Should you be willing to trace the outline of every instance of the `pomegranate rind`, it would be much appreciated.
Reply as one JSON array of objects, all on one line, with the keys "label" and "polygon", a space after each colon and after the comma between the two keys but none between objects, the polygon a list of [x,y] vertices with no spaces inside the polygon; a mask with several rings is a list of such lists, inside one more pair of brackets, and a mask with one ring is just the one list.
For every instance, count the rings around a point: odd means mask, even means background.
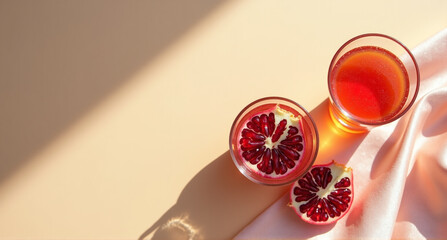
[{"label": "pomegranate rind", "polygon": [[[324,165],[315,165],[301,178],[294,182],[290,191],[290,200],[289,205],[302,220],[308,223],[316,225],[325,225],[335,223],[346,215],[351,208],[354,197],[353,174],[353,169],[342,164],[333,161]],[[339,213],[332,217],[328,213],[327,220],[318,220],[312,219],[312,214],[310,217],[306,210],[305,212],[300,211],[300,207],[308,203],[313,206],[318,205],[318,206],[323,205],[322,199],[327,199],[323,201],[328,201],[329,195],[335,191],[333,190],[338,190],[337,192],[351,192],[343,197],[346,204],[345,209],[342,210],[338,209]],[[295,188],[302,189],[303,184],[307,181],[306,177],[307,173],[312,174],[312,170],[317,171],[322,168],[326,168],[330,169],[332,176],[332,180],[328,182],[325,188],[318,186],[318,191],[313,191],[309,189],[304,189],[307,190],[315,195],[306,200],[302,200],[301,190],[298,190],[299,194],[297,194]],[[348,178],[350,183],[349,186],[343,186],[346,182],[345,178]],[[304,182],[299,183],[301,179],[306,179]],[[309,201],[314,201],[315,204],[310,204]],[[316,195],[317,196],[317,200],[314,200]],[[319,205],[315,203],[319,201]],[[341,180],[344,183],[340,184]],[[342,189],[349,189],[347,190],[340,190]],[[299,197],[301,201],[297,200]],[[335,187],[336,184],[339,187]],[[334,214],[333,210],[331,214]],[[324,207],[319,210],[324,209]]]}]

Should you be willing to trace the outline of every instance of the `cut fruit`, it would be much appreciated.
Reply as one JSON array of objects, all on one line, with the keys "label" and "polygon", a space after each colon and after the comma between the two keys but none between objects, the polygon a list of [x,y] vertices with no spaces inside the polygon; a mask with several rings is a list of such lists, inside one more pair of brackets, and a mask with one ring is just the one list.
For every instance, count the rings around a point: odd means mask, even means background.
[{"label": "cut fruit", "polygon": [[254,183],[261,184],[268,186],[278,186],[292,183],[306,172],[313,164],[317,156],[319,145],[319,137],[316,125],[311,116],[304,108],[294,101],[285,98],[273,96],[259,99],[254,101],[243,108],[236,117],[231,127],[229,138],[229,145],[231,158],[241,174]]},{"label": "cut fruit", "polygon": [[345,215],[349,210],[354,197],[353,188],[353,176],[352,169],[334,161],[326,165],[320,165],[314,166],[300,179],[293,184],[290,194],[290,205],[301,218],[308,223],[321,225],[325,224],[329,224],[337,221]]},{"label": "cut fruit", "polygon": [[245,161],[245,164],[253,171],[265,177],[276,178],[289,174],[298,166],[297,162],[302,158],[304,146],[304,141],[302,133],[301,116],[296,117],[291,113],[277,106],[273,109],[251,117],[246,123],[239,136],[239,152]]}]

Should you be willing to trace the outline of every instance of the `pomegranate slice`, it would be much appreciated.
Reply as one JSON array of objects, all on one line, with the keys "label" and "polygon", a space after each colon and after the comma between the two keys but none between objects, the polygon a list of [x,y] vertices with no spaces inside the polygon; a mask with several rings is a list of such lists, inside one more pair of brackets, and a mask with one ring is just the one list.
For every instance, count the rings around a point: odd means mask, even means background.
[{"label": "pomegranate slice", "polygon": [[353,200],[353,176],[352,169],[345,166],[334,161],[326,165],[320,165],[314,166],[300,179],[296,181],[292,188],[290,193],[291,203],[289,204],[302,219],[307,222],[313,224],[329,224],[337,221],[347,213]]},{"label": "pomegranate slice", "polygon": [[301,121],[301,117],[296,117],[291,113],[277,106],[274,109],[254,116],[248,120],[241,132],[239,141],[240,147],[240,153],[243,158],[251,169],[263,176],[274,178],[280,177],[288,174],[296,167],[303,154],[304,144],[302,133]]}]

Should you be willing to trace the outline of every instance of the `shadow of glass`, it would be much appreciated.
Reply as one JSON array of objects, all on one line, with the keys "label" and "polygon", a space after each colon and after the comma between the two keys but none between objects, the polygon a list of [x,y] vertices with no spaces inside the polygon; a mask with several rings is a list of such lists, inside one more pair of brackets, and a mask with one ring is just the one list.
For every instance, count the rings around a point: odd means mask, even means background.
[{"label": "shadow of glass", "polygon": [[[176,204],[167,211],[163,216],[141,235],[139,239],[150,239],[154,240],[161,239],[229,239],[233,237],[245,226],[253,220],[256,216],[289,190],[289,185],[278,187],[263,186],[251,182],[240,173],[235,166],[228,151],[227,151],[204,168],[188,183],[181,193]],[[316,123],[319,131],[321,144],[316,163],[323,163],[335,160],[342,163],[347,163],[349,159],[366,134],[350,134],[337,129],[330,118],[328,108],[328,99],[310,112]],[[180,223],[172,226],[172,222]],[[327,231],[331,227],[322,229]]]},{"label": "shadow of glass", "polygon": [[359,133],[355,134],[346,132],[338,128],[333,122],[330,116],[329,110],[329,99],[327,99],[310,112],[310,113],[316,123],[320,139],[320,143],[319,152],[315,164],[322,164],[327,163],[333,160],[346,165],[355,151],[368,133]]},{"label": "shadow of glass", "polygon": [[159,1],[143,1],[133,2],[100,0],[96,1],[45,1],[33,2],[11,1],[1,4],[0,13],[0,27],[2,34],[2,42],[0,46],[0,107],[2,114],[0,121],[0,183],[71,124],[91,109],[101,100],[124,84],[128,77],[152,60],[190,28],[222,3],[224,0]]}]

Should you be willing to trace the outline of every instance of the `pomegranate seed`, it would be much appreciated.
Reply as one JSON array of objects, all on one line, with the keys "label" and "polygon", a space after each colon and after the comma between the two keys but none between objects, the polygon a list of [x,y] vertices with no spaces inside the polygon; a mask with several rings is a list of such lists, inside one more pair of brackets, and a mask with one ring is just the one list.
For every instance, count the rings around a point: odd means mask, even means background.
[{"label": "pomegranate seed", "polygon": [[337,195],[348,196],[351,194],[351,190],[346,188],[342,189],[337,189],[333,191],[332,192],[333,195]]},{"label": "pomegranate seed", "polygon": [[312,184],[312,186],[317,188],[318,187],[313,178],[312,179],[312,175],[310,173],[306,173],[304,177],[309,183],[311,186]]},{"label": "pomegranate seed", "polygon": [[276,174],[280,174],[281,172],[280,163],[281,165],[277,149],[273,149],[272,151],[272,155],[273,167]]},{"label": "pomegranate seed", "polygon": [[303,144],[300,143],[296,145],[292,148],[297,151],[302,151],[304,147]]},{"label": "pomegranate seed", "polygon": [[262,148],[260,147],[264,146],[265,142],[258,141],[254,141],[247,138],[241,138],[240,142],[241,146],[241,148],[243,151],[247,151],[252,150],[258,148]]},{"label": "pomegranate seed", "polygon": [[261,146],[263,147],[252,150],[243,152],[242,155],[246,160],[253,164],[256,164],[260,160],[259,158],[264,152],[266,148],[265,146]]},{"label": "pomegranate seed", "polygon": [[268,162],[268,166],[265,172],[268,174],[274,173],[273,172],[273,161],[270,159]]},{"label": "pomegranate seed", "polygon": [[289,129],[287,138],[288,137],[292,136],[298,133],[299,132],[297,128],[293,126],[290,126]]},{"label": "pomegranate seed", "polygon": [[341,200],[347,204],[351,201],[351,197],[349,196],[344,196],[346,197],[342,197]]},{"label": "pomegranate seed", "polygon": [[271,143],[275,143],[279,140],[286,130],[288,122],[286,119],[282,119],[276,126],[275,119],[275,114],[271,112],[267,114],[262,114],[255,116],[248,121],[245,128],[242,130],[240,142],[243,158],[252,164],[257,164],[257,168],[268,175],[274,172],[278,175],[286,174],[288,170],[294,168],[296,165],[295,161],[300,159],[300,153],[303,149],[303,138],[299,133],[298,127],[290,126],[289,127],[286,138],[279,143],[268,147],[265,145],[268,138],[271,137]]},{"label": "pomegranate seed", "polygon": [[260,121],[258,116],[256,116],[252,118],[250,122],[247,123],[247,127],[253,130],[258,133],[262,132],[261,131]]},{"label": "pomegranate seed", "polygon": [[263,157],[264,167],[264,172],[268,174],[272,173],[273,171],[273,166],[271,158],[271,151],[268,147]]},{"label": "pomegranate seed", "polygon": [[301,205],[299,210],[300,210],[301,213],[305,213],[310,211],[308,210],[312,210],[311,208],[315,205],[318,200],[318,196],[316,196],[314,197],[305,204]]},{"label": "pomegranate seed", "polygon": [[336,188],[347,187],[349,187],[351,185],[350,180],[350,179],[346,177],[344,178],[343,178],[337,183],[335,185]]},{"label": "pomegranate seed", "polygon": [[303,188],[304,189],[314,192],[317,192],[319,189],[318,188],[313,186],[307,181],[303,179],[299,179],[301,180],[298,180],[299,186]]},{"label": "pomegranate seed", "polygon": [[258,169],[265,173],[269,174],[273,172],[273,168],[271,158],[271,151],[268,147],[262,157],[262,161],[257,165]]},{"label": "pomegranate seed", "polygon": [[292,149],[286,146],[280,145],[278,147],[279,151],[283,153],[288,158],[294,160],[298,160],[300,155],[299,153]]},{"label": "pomegranate seed", "polygon": [[286,124],[287,126],[287,121],[284,119],[280,121],[277,128],[276,129],[276,130],[272,137],[272,142],[274,142],[278,141],[280,137],[283,133],[285,130]]},{"label": "pomegranate seed", "polygon": [[332,181],[333,177],[330,170],[327,170],[324,175],[323,182],[323,188],[325,189],[327,187],[328,183]]},{"label": "pomegranate seed", "polygon": [[294,187],[293,192],[296,195],[304,195],[311,194],[311,192],[307,190],[297,187]]},{"label": "pomegranate seed", "polygon": [[302,201],[306,201],[310,199],[315,196],[316,196],[316,193],[311,192],[306,190],[295,187],[294,189],[294,193],[297,197],[294,199],[299,202]]},{"label": "pomegranate seed", "polygon": [[270,113],[268,117],[268,129],[269,135],[267,136],[271,136],[273,133],[275,129],[275,115],[272,113]]},{"label": "pomegranate seed", "polygon": [[307,216],[311,218],[311,219],[315,221],[319,221],[318,207],[316,206],[312,207],[311,208],[307,213]]},{"label": "pomegranate seed", "polygon": [[289,137],[282,141],[281,140],[281,144],[287,145],[289,146],[293,146],[301,143],[302,141],[302,137],[299,135],[294,135],[296,136]]},{"label": "pomegranate seed", "polygon": [[317,221],[327,221],[328,217],[327,211],[326,211],[322,201],[323,200],[319,199],[317,204],[314,208],[314,210],[307,214],[311,215],[310,216],[312,220]]},{"label": "pomegranate seed", "polygon": [[283,161],[281,157],[280,156],[278,166],[276,166],[277,171],[279,171],[279,174],[285,174],[287,171],[289,165],[286,165],[284,161]]},{"label": "pomegranate seed", "polygon": [[262,114],[260,118],[261,127],[261,131],[265,136],[269,136],[268,122],[268,118],[266,114]]},{"label": "pomegranate seed", "polygon": [[284,165],[288,168],[293,168],[295,166],[295,162],[294,161],[289,159],[285,154],[284,156],[284,153],[280,151],[278,151],[280,158],[281,162],[282,160],[283,165]]},{"label": "pomegranate seed", "polygon": [[347,204],[342,201],[341,201],[335,197],[331,195],[328,195],[328,200],[330,200],[330,202],[334,204],[337,209],[337,210],[344,211],[347,209]]},{"label": "pomegranate seed", "polygon": [[322,201],[323,204],[325,209],[330,217],[333,218],[336,216],[339,216],[340,212],[337,211],[335,207],[331,204],[329,204],[327,198],[323,198]]},{"label": "pomegranate seed", "polygon": [[318,207],[319,205],[320,212],[320,216],[319,220],[322,221],[327,221],[329,217],[328,214],[327,209],[326,209],[322,199],[320,199],[319,202]]},{"label": "pomegranate seed", "polygon": [[314,178],[317,185],[321,187],[322,185],[322,180],[320,174],[324,169],[325,168],[321,167],[319,168],[313,168],[311,171],[311,173],[313,177]]},{"label": "pomegranate seed", "polygon": [[242,133],[242,137],[252,139],[250,140],[261,141],[265,141],[266,139],[266,137],[264,135],[255,133],[255,132],[249,129],[243,129]]}]

